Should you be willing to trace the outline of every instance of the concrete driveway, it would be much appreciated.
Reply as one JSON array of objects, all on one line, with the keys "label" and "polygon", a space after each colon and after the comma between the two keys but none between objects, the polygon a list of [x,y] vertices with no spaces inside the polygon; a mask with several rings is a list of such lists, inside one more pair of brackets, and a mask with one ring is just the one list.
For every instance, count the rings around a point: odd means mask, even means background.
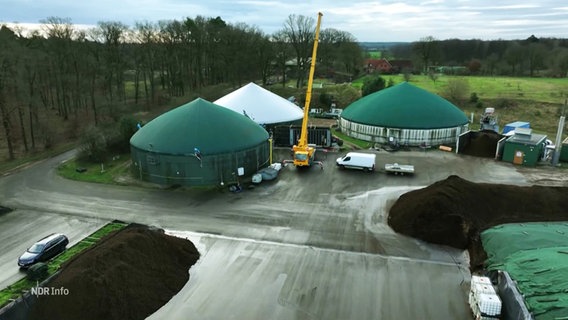
[{"label": "concrete driveway", "polygon": [[0,215],[0,290],[12,284],[25,276],[25,272],[20,270],[17,264],[17,260],[20,255],[36,241],[52,233],[63,233],[68,237],[70,242],[69,246],[73,245],[105,224],[98,219],[94,219],[56,214],[45,212],[39,213],[35,211],[23,210],[17,210],[12,212]]},{"label": "concrete driveway", "polygon": [[[334,161],[340,154],[327,153],[325,171],[315,167],[305,172],[298,172],[294,167],[284,167],[276,181],[261,184],[257,188],[239,193],[149,189],[91,184],[65,180],[56,176],[53,169],[71,154],[65,154],[36,165],[24,171],[0,179],[0,204],[29,212],[13,222],[11,228],[23,231],[32,221],[45,214],[104,222],[114,219],[156,225],[191,239],[201,251],[202,258],[190,271],[192,277],[184,289],[151,318],[158,319],[326,319],[471,319],[467,304],[466,286],[469,276],[466,253],[454,249],[432,245],[394,233],[386,224],[388,209],[401,193],[425,186],[454,174],[475,182],[485,182],[524,185],[528,182],[513,166],[492,161],[433,150],[427,151],[387,153],[383,151],[377,154],[377,169],[390,162],[415,164],[417,174],[413,177],[389,176],[379,171],[371,174],[334,168]],[[22,233],[16,242],[31,241],[30,237]],[[0,216],[0,225],[4,224],[5,217]]]}]

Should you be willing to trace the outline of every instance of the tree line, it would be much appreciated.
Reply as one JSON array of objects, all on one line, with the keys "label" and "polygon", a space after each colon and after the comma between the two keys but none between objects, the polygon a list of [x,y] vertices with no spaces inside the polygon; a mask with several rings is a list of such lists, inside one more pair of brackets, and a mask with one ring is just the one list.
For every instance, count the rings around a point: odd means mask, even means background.
[{"label": "tree line", "polygon": [[[315,18],[298,15],[290,15],[280,30],[270,35],[244,23],[228,24],[219,17],[214,18],[200,17],[154,22],[138,22],[132,27],[116,21],[99,22],[96,27],[86,30],[76,28],[68,18],[50,17],[41,21],[41,29],[28,34],[23,28],[0,26],[0,113],[1,121],[0,148],[5,149],[9,159],[14,159],[17,152],[27,152],[50,147],[61,138],[61,123],[70,123],[75,130],[67,135],[78,135],[80,128],[118,122],[128,106],[135,106],[129,110],[149,109],[162,103],[170,97],[181,97],[200,88],[227,83],[237,86],[253,81],[261,81],[265,84],[276,81],[284,84],[290,79],[296,79],[296,86],[301,88],[307,76],[315,33]],[[321,32],[318,54],[318,70],[356,74],[361,67],[363,54],[354,37],[347,32],[325,27]]]},{"label": "tree line", "polygon": [[[104,21],[89,29],[76,28],[68,18],[50,17],[41,22],[42,28],[29,34],[20,27],[0,26],[0,153],[13,160],[18,153],[26,153],[51,147],[65,138],[72,139],[91,126],[103,126],[109,124],[127,133],[127,121],[115,126],[126,112],[148,110],[163,104],[172,97],[183,97],[202,88],[222,84],[237,86],[253,81],[285,84],[292,79],[298,89],[303,86],[308,74],[315,29],[315,18],[291,14],[283,23],[282,28],[272,34],[265,34],[256,27],[244,23],[228,24],[219,17],[214,18],[200,17],[155,22],[143,21],[131,26],[115,21]],[[532,36],[524,40],[439,40],[429,36],[413,43],[399,44],[389,48],[387,56],[397,59],[412,59],[416,70],[427,72],[441,66],[465,67],[467,74],[524,76],[548,76],[565,77],[568,72],[568,39],[540,39]],[[322,28],[320,35],[317,72],[321,76],[339,75],[344,79],[357,77],[363,68],[364,51],[350,33],[332,28]]]},{"label": "tree line", "polygon": [[475,39],[467,40],[453,39],[439,40],[431,36],[425,37],[415,42],[396,45],[389,49],[388,54],[399,59],[412,59],[415,63],[415,69],[425,73],[436,67],[465,67],[461,69],[468,74],[482,75],[527,76],[564,77],[568,76],[568,39],[546,38],[538,38],[533,35],[523,40],[491,40],[487,41]]}]

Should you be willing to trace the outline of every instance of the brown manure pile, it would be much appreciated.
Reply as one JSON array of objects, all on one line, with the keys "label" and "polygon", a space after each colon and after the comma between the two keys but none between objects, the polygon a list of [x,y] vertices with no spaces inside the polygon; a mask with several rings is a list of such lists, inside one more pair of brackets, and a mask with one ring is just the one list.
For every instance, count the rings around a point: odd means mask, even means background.
[{"label": "brown manure pile", "polygon": [[477,132],[477,136],[471,139],[465,148],[461,153],[467,155],[475,156],[477,157],[494,158],[496,151],[498,142],[503,136],[498,133],[491,131],[486,130],[484,131]]},{"label": "brown manure pile", "polygon": [[389,212],[389,225],[397,232],[429,242],[469,250],[472,270],[481,267],[486,257],[480,242],[480,232],[496,225],[505,223],[549,221],[561,221],[568,220],[568,188],[564,187],[531,186],[525,187],[509,185],[474,183],[463,179],[457,176],[450,176],[445,180],[437,182],[425,188],[409,192],[400,196]]},{"label": "brown manure pile", "polygon": [[64,288],[68,290],[68,295],[41,295],[31,312],[31,319],[143,319],[153,313],[171,299],[189,280],[189,269],[199,258],[199,253],[190,241],[166,235],[162,231],[139,225],[133,225],[107,236],[98,244],[78,255],[64,265],[60,273],[48,286],[52,288]]}]

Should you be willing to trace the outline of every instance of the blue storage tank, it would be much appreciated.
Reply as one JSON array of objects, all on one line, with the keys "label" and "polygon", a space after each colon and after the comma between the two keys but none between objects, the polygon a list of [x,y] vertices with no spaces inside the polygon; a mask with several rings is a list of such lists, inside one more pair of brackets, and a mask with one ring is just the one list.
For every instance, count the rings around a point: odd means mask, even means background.
[{"label": "blue storage tank", "polygon": [[511,131],[513,131],[517,128],[530,128],[530,124],[529,122],[517,121],[515,122],[509,123],[505,125],[503,129],[502,134],[505,134]]}]

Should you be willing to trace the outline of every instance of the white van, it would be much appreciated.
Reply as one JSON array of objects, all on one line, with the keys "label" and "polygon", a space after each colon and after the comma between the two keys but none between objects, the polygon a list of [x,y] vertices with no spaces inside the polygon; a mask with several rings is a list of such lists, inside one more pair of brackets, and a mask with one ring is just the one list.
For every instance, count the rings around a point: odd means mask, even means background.
[{"label": "white van", "polygon": [[360,169],[369,172],[374,171],[375,167],[375,162],[376,156],[375,154],[361,153],[353,152],[349,152],[344,156],[337,159],[336,163],[339,168],[343,168]]}]

